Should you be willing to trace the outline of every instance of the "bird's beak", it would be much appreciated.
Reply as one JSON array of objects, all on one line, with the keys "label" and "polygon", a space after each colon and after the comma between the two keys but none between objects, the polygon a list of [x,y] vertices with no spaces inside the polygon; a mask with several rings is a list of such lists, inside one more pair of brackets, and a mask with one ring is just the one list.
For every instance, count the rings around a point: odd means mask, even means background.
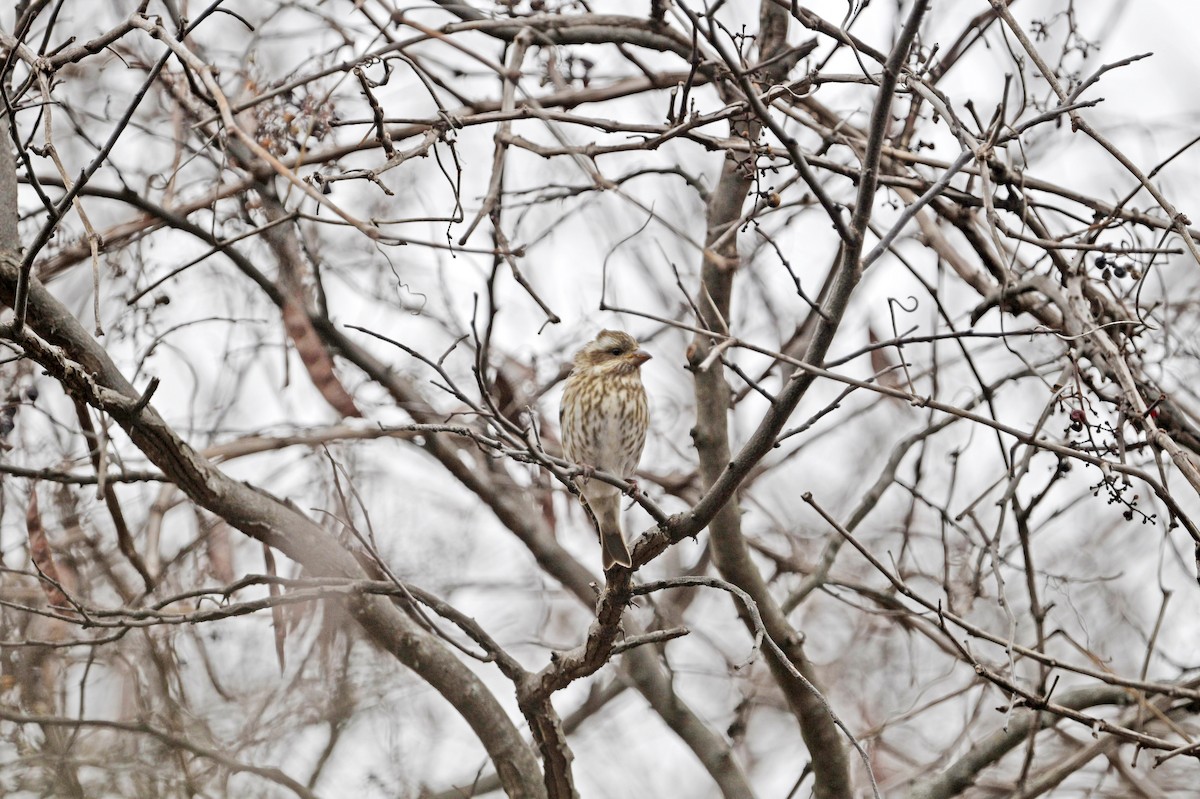
[{"label": "bird's beak", "polygon": [[649,353],[642,349],[638,349],[629,356],[635,366],[639,367],[653,357]]}]

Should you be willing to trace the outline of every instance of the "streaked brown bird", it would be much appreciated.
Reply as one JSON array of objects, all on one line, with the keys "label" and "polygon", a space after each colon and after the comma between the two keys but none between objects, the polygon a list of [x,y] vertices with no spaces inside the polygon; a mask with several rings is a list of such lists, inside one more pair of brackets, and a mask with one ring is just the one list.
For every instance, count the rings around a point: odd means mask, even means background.
[{"label": "streaked brown bird", "polygon": [[[603,330],[575,355],[573,368],[566,382],[560,413],[560,423],[565,457],[589,470],[602,471],[628,479],[632,477],[642,454],[649,422],[647,402],[639,367],[651,358],[633,337],[622,331]],[[586,471],[581,483],[581,491],[598,524],[605,571],[617,564],[631,567],[631,558],[621,527],[621,489],[597,479],[589,479]]]}]

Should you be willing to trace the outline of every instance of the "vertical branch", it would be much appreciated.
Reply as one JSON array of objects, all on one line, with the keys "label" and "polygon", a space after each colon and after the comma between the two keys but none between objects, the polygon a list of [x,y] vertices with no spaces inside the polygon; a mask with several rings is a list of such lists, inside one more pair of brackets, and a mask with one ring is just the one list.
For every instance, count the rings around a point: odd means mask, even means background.
[{"label": "vertical branch", "polygon": [[[854,210],[835,270],[833,283],[804,360],[821,364],[862,274],[860,260],[878,181],[879,164],[896,86],[926,7],[926,0],[917,0],[885,65],[884,74],[873,109]],[[752,560],[740,526],[741,513],[735,492],[727,492],[728,499],[715,513],[709,526],[714,560],[723,577],[749,594],[758,607],[769,635],[779,643],[791,666],[813,685],[818,684],[798,636]],[[849,797],[853,790],[845,747],[825,705],[776,656],[767,656],[772,673],[800,723],[801,731],[810,752],[815,776],[814,794],[819,797]],[[693,436],[699,454],[702,483],[711,492],[731,470],[728,424],[730,389],[719,363],[703,369],[713,345],[708,336],[697,334],[688,353],[694,376],[698,416]],[[721,251],[706,254],[703,265],[700,308],[704,325],[710,330],[729,330],[733,278],[738,259],[736,236],[726,236]],[[712,243],[740,218],[740,210],[750,188],[753,163],[743,166],[727,155],[720,182],[709,203],[707,242]],[[761,459],[814,378],[800,374],[790,381],[739,458]],[[766,62],[785,44],[787,13],[777,5],[763,3],[759,56]],[[757,137],[762,119],[740,131],[752,143]]]},{"label": "vertical branch", "polygon": [[104,455],[104,444],[92,422],[85,404],[77,401],[75,405],[77,417],[92,464],[97,473],[97,486],[109,511],[117,538],[118,546],[121,552],[142,578],[147,592],[152,592],[155,587],[155,581],[143,558],[136,548],[113,484],[103,479],[104,471],[102,460]]},{"label": "vertical branch", "polygon": [[[16,164],[13,148],[15,131],[11,126],[11,114],[0,108],[0,253],[19,253],[21,248],[18,226],[18,214],[17,197],[18,185],[16,171]],[[0,89],[7,96],[7,90],[1,85]],[[5,106],[11,108],[6,99]]]}]

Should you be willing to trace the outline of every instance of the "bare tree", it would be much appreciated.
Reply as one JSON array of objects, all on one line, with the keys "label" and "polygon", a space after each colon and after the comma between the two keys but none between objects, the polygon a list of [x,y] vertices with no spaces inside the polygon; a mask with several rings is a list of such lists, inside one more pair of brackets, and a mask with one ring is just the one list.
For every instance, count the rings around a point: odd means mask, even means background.
[{"label": "bare tree", "polygon": [[[0,786],[10,796],[754,796],[1186,796],[1197,779],[1196,570],[1200,437],[1195,386],[1200,253],[1190,218],[1194,108],[1170,109],[1171,38],[1165,66],[1128,46],[1128,3],[1033,2],[799,4],[777,0],[593,5],[561,2],[140,2],[22,0],[1,18],[0,319],[0,476]],[[655,357],[644,369],[653,417],[635,483],[562,458],[557,399],[574,351],[604,326],[630,330]],[[621,487],[634,567],[602,570],[593,521],[578,499],[582,479]]]}]

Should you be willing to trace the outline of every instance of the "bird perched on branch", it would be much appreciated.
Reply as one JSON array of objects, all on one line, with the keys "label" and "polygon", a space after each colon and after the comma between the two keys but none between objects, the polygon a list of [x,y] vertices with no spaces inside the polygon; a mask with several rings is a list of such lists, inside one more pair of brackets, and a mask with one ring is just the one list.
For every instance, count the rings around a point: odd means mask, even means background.
[{"label": "bird perched on branch", "polygon": [[580,483],[582,494],[598,525],[605,571],[617,564],[631,567],[631,558],[621,527],[621,488],[591,477],[592,471],[602,471],[630,481],[642,454],[649,422],[647,401],[639,369],[650,357],[633,337],[622,331],[604,330],[575,354],[573,368],[567,379],[560,412],[560,423],[565,456],[585,469]]}]

